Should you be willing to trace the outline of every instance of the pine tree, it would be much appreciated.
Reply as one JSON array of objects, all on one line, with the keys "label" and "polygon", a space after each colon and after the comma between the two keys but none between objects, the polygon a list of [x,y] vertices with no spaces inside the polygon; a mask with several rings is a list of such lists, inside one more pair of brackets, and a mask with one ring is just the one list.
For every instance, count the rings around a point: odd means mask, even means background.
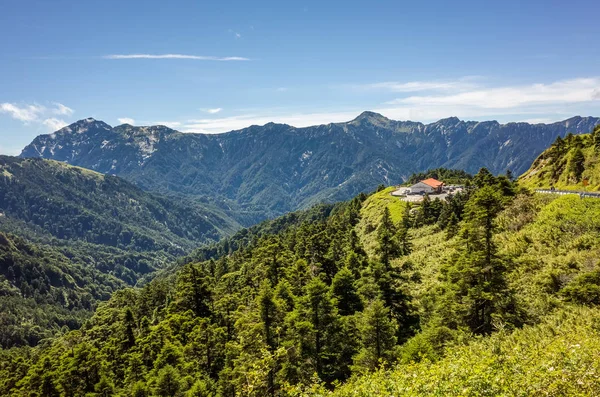
[{"label": "pine tree", "polygon": [[360,372],[372,371],[376,369],[381,365],[393,362],[395,357],[397,325],[390,318],[389,311],[381,300],[373,300],[366,308],[362,314],[359,327],[362,347],[359,352],[354,358],[354,363],[353,370]]},{"label": "pine tree", "polygon": [[100,380],[95,386],[95,390],[98,396],[101,397],[110,397],[114,396],[114,385],[108,376],[104,375],[103,375]]},{"label": "pine tree", "polygon": [[446,228],[446,239],[450,239],[455,236],[456,236],[459,230],[459,220],[455,213],[453,211],[450,215]]},{"label": "pine tree", "polygon": [[396,239],[396,229],[392,221],[389,209],[385,207],[381,221],[377,231],[377,240],[378,244],[377,251],[380,260],[384,265],[389,266],[391,260],[399,254],[399,248]]},{"label": "pine tree", "polygon": [[133,314],[130,308],[127,307],[124,314],[123,325],[122,324],[124,334],[122,343],[124,350],[128,350],[135,346],[135,322]]},{"label": "pine tree", "polygon": [[311,325],[303,337],[307,339],[305,354],[312,364],[314,371],[323,381],[330,382],[336,379],[336,374],[344,370],[342,363],[337,362],[341,351],[342,337],[339,333],[340,329],[339,319],[334,300],[330,296],[329,287],[319,278],[313,278],[306,287],[305,295],[302,301],[302,310],[299,314]]},{"label": "pine tree", "polygon": [[492,174],[487,168],[484,167],[479,170],[479,172],[474,176],[473,180],[474,184],[479,188],[482,188],[486,186],[491,186],[496,184],[496,180],[494,176]]},{"label": "pine tree", "polygon": [[[503,197],[493,187],[487,186],[478,190],[467,203],[465,219],[466,225],[462,233],[464,246],[459,254],[454,257],[451,264],[445,273],[453,294],[459,308],[458,315],[474,334],[489,334],[493,329],[492,321],[496,315],[501,314],[503,303],[511,298],[504,279],[505,265],[502,259],[497,256],[493,235],[496,227],[494,221],[496,216],[502,208]],[[458,314],[447,313],[451,316]]]},{"label": "pine tree", "polygon": [[410,239],[409,232],[408,234],[408,229],[402,226],[398,228],[395,238],[398,246],[398,255],[403,256],[409,255],[412,250],[412,245]]},{"label": "pine tree", "polygon": [[594,147],[596,152],[600,152],[600,125],[598,125],[594,128],[593,137]]},{"label": "pine tree", "polygon": [[[270,354],[274,354],[277,347],[275,340],[275,331],[277,319],[277,307],[275,303],[273,291],[268,280],[265,280],[262,285],[258,298],[260,314],[264,336],[264,339],[267,345]],[[274,374],[274,370],[272,367],[268,373],[268,390],[270,395],[274,396],[276,392]]]},{"label": "pine tree", "polygon": [[570,160],[569,165],[569,171],[574,177],[576,181],[580,181],[585,168],[584,166],[585,160],[584,154],[580,148],[576,148],[573,153]]},{"label": "pine tree", "polygon": [[215,391],[215,386],[210,380],[206,379],[199,379],[194,383],[190,389],[186,394],[185,397],[216,397],[217,395]]},{"label": "pine tree", "polygon": [[509,169],[507,169],[505,174],[508,180],[512,182],[514,179],[514,177],[512,171]]},{"label": "pine tree", "polygon": [[151,395],[150,394],[146,385],[143,381],[137,381],[133,386],[132,391],[131,393],[132,397],[148,397]]},{"label": "pine tree", "polygon": [[192,310],[197,317],[208,317],[211,313],[210,309],[211,301],[211,291],[209,285],[209,281],[202,275],[200,270],[196,265],[190,264],[183,268],[179,273],[176,290],[175,307],[179,308],[181,311]]},{"label": "pine tree", "polygon": [[357,311],[362,310],[362,302],[355,286],[355,279],[352,272],[346,267],[344,267],[336,274],[332,282],[331,288],[333,295],[337,300],[337,306],[340,315],[344,316],[353,314]]},{"label": "pine tree", "polygon": [[178,396],[181,388],[180,379],[178,372],[171,366],[167,365],[159,371],[156,386],[156,395],[163,397],[173,397]]}]

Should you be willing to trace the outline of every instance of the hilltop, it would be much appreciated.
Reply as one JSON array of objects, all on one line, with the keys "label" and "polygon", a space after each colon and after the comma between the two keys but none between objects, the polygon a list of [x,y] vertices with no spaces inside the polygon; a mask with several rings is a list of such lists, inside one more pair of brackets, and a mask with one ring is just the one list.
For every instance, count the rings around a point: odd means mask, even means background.
[{"label": "hilltop", "polygon": [[600,127],[596,127],[591,134],[569,135],[565,139],[559,138],[535,160],[529,170],[520,177],[519,182],[523,185],[532,188],[549,188],[553,186],[557,189],[588,191],[600,191]]}]

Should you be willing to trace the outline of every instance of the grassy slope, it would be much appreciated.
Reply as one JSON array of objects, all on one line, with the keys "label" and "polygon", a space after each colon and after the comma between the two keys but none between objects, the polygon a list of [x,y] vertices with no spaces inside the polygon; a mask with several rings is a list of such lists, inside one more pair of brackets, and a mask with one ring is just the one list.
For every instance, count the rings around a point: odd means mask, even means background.
[{"label": "grassy slope", "polygon": [[[530,169],[519,178],[519,184],[532,189],[547,188],[553,186],[557,189],[567,190],[596,191],[600,190],[600,160],[598,154],[593,147],[593,140],[591,134],[585,134],[577,137],[581,139],[582,149],[585,159],[585,170],[580,181],[574,180],[568,169],[568,164],[576,148],[571,147],[560,159],[555,159],[550,156],[550,149],[546,150],[535,160]],[[552,179],[552,167],[557,167],[561,169],[557,179]],[[587,180],[588,185],[586,187],[583,180]]]},{"label": "grassy slope", "polygon": [[[500,231],[496,239],[500,252],[510,262],[508,280],[529,320],[533,325],[513,332],[502,331],[490,338],[468,338],[465,343],[447,347],[444,357],[440,361],[401,364],[393,369],[357,378],[331,393],[317,387],[298,395],[367,396],[377,395],[390,396],[513,396],[520,395],[577,396],[598,395],[600,387],[595,380],[600,373],[600,358],[597,352],[600,345],[600,309],[568,305],[559,292],[578,275],[587,273],[598,268],[600,255],[600,200],[579,198],[575,196],[559,196],[535,195],[518,197],[513,204],[502,213],[498,220]],[[428,319],[428,307],[438,285],[441,268],[454,251],[459,241],[455,238],[448,241],[437,226],[430,226],[411,231],[413,251],[409,256],[396,260],[394,265],[403,268],[408,277],[407,290],[414,298],[424,326]],[[373,220],[378,212],[387,204],[401,213],[394,198],[384,191],[370,197],[364,208],[365,218]],[[364,224],[357,227],[363,239],[374,247],[374,233],[364,233]]]},{"label": "grassy slope", "polygon": [[308,396],[354,397],[379,396],[548,396],[591,396],[600,394],[600,383],[596,381],[600,375],[600,334],[598,330],[600,323],[600,310],[593,308],[567,307],[547,318],[541,325],[525,327],[512,333],[500,332],[488,338],[477,339],[466,345],[450,349],[444,358],[436,362],[424,361],[401,366],[391,371],[382,371],[355,379],[331,393],[319,388],[297,394]]},{"label": "grassy slope", "polygon": [[397,188],[393,187],[389,187],[368,197],[361,210],[361,219],[356,228],[357,233],[366,250],[369,255],[374,255],[376,244],[376,235],[377,237],[376,227],[380,222],[385,207],[389,208],[392,219],[395,223],[399,223],[402,218],[406,203],[396,197],[390,195]]}]

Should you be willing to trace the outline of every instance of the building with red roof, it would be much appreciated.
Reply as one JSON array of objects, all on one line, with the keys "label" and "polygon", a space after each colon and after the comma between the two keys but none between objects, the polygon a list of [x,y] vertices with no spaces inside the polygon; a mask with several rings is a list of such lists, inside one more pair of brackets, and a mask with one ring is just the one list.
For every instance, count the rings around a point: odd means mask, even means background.
[{"label": "building with red roof", "polygon": [[433,178],[428,178],[417,183],[409,187],[410,193],[415,194],[425,193],[432,194],[437,194],[442,193],[443,189],[444,183]]}]

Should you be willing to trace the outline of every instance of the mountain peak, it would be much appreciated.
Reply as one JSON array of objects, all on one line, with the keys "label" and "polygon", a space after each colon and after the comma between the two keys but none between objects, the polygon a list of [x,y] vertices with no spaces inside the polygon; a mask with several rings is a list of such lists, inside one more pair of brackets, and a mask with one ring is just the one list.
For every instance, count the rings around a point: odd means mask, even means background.
[{"label": "mountain peak", "polygon": [[438,122],[437,123],[445,125],[455,125],[461,122],[461,121],[458,117],[454,116],[446,118],[445,118],[438,120]]},{"label": "mountain peak", "polygon": [[79,120],[57,131],[57,132],[68,133],[75,133],[80,134],[92,129],[98,128],[103,129],[111,129],[112,127],[102,121],[97,120],[91,117]]},{"label": "mountain peak", "polygon": [[389,121],[389,119],[382,115],[378,113],[371,111],[365,111],[360,114],[360,115],[356,117],[353,121],[379,121],[377,122],[385,121]]}]

